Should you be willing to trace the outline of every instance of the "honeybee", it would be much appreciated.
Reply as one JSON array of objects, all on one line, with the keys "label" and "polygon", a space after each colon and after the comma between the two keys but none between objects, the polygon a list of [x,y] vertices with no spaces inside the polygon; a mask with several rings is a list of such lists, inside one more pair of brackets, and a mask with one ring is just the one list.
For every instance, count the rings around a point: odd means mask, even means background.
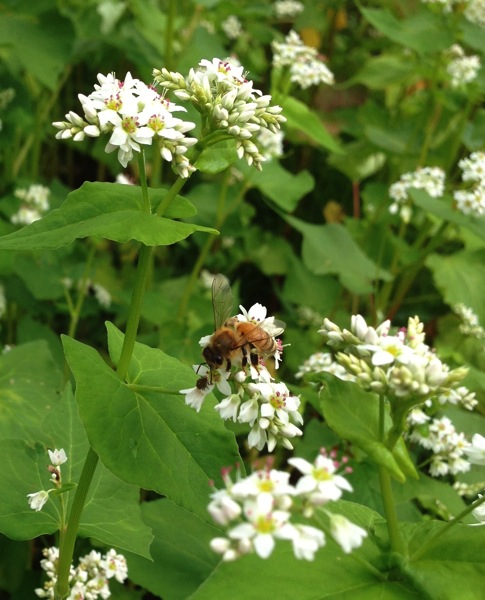
[{"label": "honeybee", "polygon": [[268,320],[268,324],[248,321],[240,321],[235,317],[230,317],[233,305],[233,300],[230,285],[226,277],[220,274],[215,276],[212,286],[212,296],[215,330],[202,353],[205,360],[212,371],[221,368],[225,362],[227,371],[229,371],[233,362],[240,360],[242,367],[246,366],[248,362],[248,356],[252,365],[256,366],[259,362],[259,357],[273,355],[277,349],[277,344],[275,337],[284,331],[285,323],[275,319]]}]

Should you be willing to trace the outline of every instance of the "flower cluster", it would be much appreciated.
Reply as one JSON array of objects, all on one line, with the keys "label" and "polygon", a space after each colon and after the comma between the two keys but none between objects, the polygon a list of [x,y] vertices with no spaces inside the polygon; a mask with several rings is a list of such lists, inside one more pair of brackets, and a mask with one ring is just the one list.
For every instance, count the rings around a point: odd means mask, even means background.
[{"label": "flower cluster", "polygon": [[315,48],[305,45],[297,33],[291,30],[284,42],[273,41],[272,45],[273,53],[273,66],[278,69],[289,68],[290,81],[297,84],[303,89],[322,83],[330,85],[334,84],[334,76],[322,60]]},{"label": "flower cluster", "polygon": [[485,152],[474,152],[469,156],[459,161],[458,165],[462,171],[462,181],[471,183],[471,188],[459,190],[453,192],[454,199],[459,210],[466,215],[481,216],[485,214]]},{"label": "flower cluster", "polygon": [[468,0],[465,4],[464,15],[467,20],[481,27],[485,28],[485,4],[484,0]]},{"label": "flower cluster", "polygon": [[[94,550],[85,556],[79,559],[79,565],[75,568],[71,567],[69,576],[70,592],[69,599],[75,600],[79,599],[92,600],[99,598],[105,599],[110,597],[109,580],[113,578],[122,584],[127,577],[127,566],[125,557],[111,548],[106,554],[102,555]],[[43,552],[45,558],[41,560],[41,567],[46,573],[48,578],[45,582],[43,587],[35,590],[37,597],[53,599],[56,597],[54,592],[57,578],[57,566],[59,558],[59,551],[57,547],[45,548]]]},{"label": "flower cluster", "polygon": [[440,197],[444,194],[445,178],[445,173],[440,167],[422,167],[413,172],[409,172],[402,175],[400,180],[391,185],[389,189],[389,195],[394,202],[389,206],[389,211],[393,214],[399,213],[404,222],[409,222],[411,215],[411,209],[408,192],[409,189],[424,189],[431,197],[436,198]]},{"label": "flower cluster", "polygon": [[465,458],[470,445],[463,432],[457,432],[449,417],[432,418],[420,409],[416,408],[408,414],[408,421],[410,428],[407,437],[427,450],[433,452],[430,459],[429,474],[433,477],[437,477],[467,472],[470,468],[470,461]]},{"label": "flower cluster", "polygon": [[210,546],[226,561],[234,560],[247,553],[254,552],[262,558],[269,558],[275,546],[275,539],[291,540],[296,559],[313,560],[316,551],[326,543],[325,533],[321,529],[308,525],[291,522],[291,515],[301,513],[307,518],[326,516],[330,520],[327,530],[344,552],[348,553],[362,544],[367,532],[344,517],[327,510],[328,503],[339,499],[344,491],[352,492],[351,484],[340,473],[347,460],[337,462],[333,454],[329,457],[323,450],[312,463],[300,458],[290,458],[288,462],[302,475],[295,485],[290,484],[289,473],[268,468],[259,470],[244,478],[239,475],[233,483],[228,470],[223,473],[224,489],[213,491],[208,509],[215,522],[222,527],[227,527],[227,536],[213,539]]},{"label": "flower cluster", "polygon": [[471,308],[466,306],[462,302],[452,307],[454,312],[459,316],[462,321],[459,327],[460,332],[464,335],[474,337],[478,339],[482,339],[485,338],[485,329],[480,324],[478,317]]},{"label": "flower cluster", "polygon": [[452,12],[458,6],[457,12],[464,15],[465,18],[472,23],[485,28],[485,4],[484,0],[421,0],[423,3],[438,6],[442,8],[444,12]]},{"label": "flower cluster", "polygon": [[188,177],[194,169],[185,155],[189,147],[198,141],[194,138],[187,138],[184,134],[195,127],[194,123],[182,120],[173,116],[174,112],[187,110],[169,101],[159,94],[151,87],[127,73],[123,81],[117,79],[114,74],[97,76],[99,84],[95,84],[93,92],[87,96],[80,94],[78,96],[83,108],[84,118],[71,111],[66,116],[66,120],[52,123],[59,130],[56,136],[57,140],[71,138],[75,141],[81,141],[86,137],[99,137],[102,133],[110,136],[104,151],[111,152],[118,149],[118,160],[125,168],[135,152],[141,152],[141,145],[151,145],[155,139],[159,145],[162,158],[171,163],[175,171],[182,177]]},{"label": "flower cluster", "polygon": [[39,184],[31,184],[28,189],[22,188],[16,189],[14,193],[15,197],[21,200],[22,204],[16,213],[11,216],[11,223],[19,225],[27,225],[42,218],[43,214],[48,211],[50,207],[49,203],[50,189]]},{"label": "flower cluster", "polygon": [[221,27],[225,34],[229,39],[234,40],[241,36],[243,31],[241,23],[237,16],[233,15],[229,15],[221,24]]},{"label": "flower cluster", "polygon": [[339,378],[348,381],[356,382],[356,377],[347,371],[343,366],[336,362],[331,352],[318,352],[311,355],[299,368],[295,376],[298,379],[303,378],[306,374],[311,373],[329,372]]},{"label": "flower cluster", "polygon": [[352,316],[350,330],[342,329],[326,318],[320,331],[329,347],[334,351],[335,360],[356,378],[356,383],[366,390],[401,400],[415,400],[416,404],[421,403],[430,398],[436,398],[439,403],[452,402],[463,405],[466,409],[471,409],[477,404],[474,395],[458,383],[466,376],[467,369],[463,367],[452,370],[424,343],[424,327],[417,317],[409,318],[407,327],[400,330],[394,335],[390,334],[390,321],[386,320],[376,328],[368,326],[361,315]]},{"label": "flower cluster", "polygon": [[43,508],[49,498],[49,494],[61,488],[62,486],[61,465],[67,461],[67,456],[63,448],[59,450],[55,449],[54,451],[48,450],[48,453],[51,463],[48,467],[48,469],[51,474],[51,482],[53,483],[54,487],[48,490],[41,490],[27,495],[30,508],[38,512]]},{"label": "flower cluster", "polygon": [[[270,453],[278,443],[289,449],[293,448],[290,439],[303,434],[296,424],[302,424],[302,417],[298,410],[301,399],[292,395],[284,382],[275,382],[265,365],[263,358],[270,357],[274,358],[276,369],[281,358],[282,344],[274,337],[283,331],[275,325],[274,317],[266,317],[267,309],[260,304],[255,304],[247,311],[240,305],[241,312],[230,320],[237,329],[237,323],[250,323],[264,332],[267,339],[271,340],[269,352],[260,352],[254,347],[250,349],[249,355],[244,356],[241,347],[231,354],[230,370],[224,365],[219,369],[210,368],[204,365],[194,365],[194,369],[199,376],[195,387],[179,391],[185,395],[185,403],[199,411],[206,397],[216,387],[225,396],[215,407],[223,420],[231,419],[235,422],[246,423],[251,427],[248,439],[249,446],[262,450],[266,444]],[[203,336],[199,343],[204,349],[211,344],[213,335]],[[256,356],[259,363],[254,364]]]},{"label": "flower cluster", "polygon": [[[203,135],[212,134],[214,143],[226,137],[235,139],[239,158],[245,158],[248,164],[260,169],[264,158],[255,142],[257,136],[261,130],[267,129],[275,133],[286,119],[281,115],[282,107],[271,105],[271,95],[262,95],[261,91],[253,88],[253,82],[246,79],[243,67],[230,60],[222,60],[215,58],[211,60],[201,59],[197,69],[191,69],[188,76],[184,78],[180,73],[171,72],[164,68],[153,72],[155,81],[162,87],[173,92],[178,99],[191,102],[203,117]],[[225,136],[216,136],[217,131]]]},{"label": "flower cluster", "polygon": [[275,16],[279,19],[283,19],[287,18],[292,19],[298,16],[305,8],[303,3],[296,0],[276,0],[273,5],[273,9]]},{"label": "flower cluster", "polygon": [[451,79],[451,87],[458,87],[463,86],[473,81],[476,77],[481,65],[480,59],[478,55],[473,55],[467,56],[462,47],[458,44],[454,44],[446,53],[446,57],[448,61],[446,68],[447,72]]}]

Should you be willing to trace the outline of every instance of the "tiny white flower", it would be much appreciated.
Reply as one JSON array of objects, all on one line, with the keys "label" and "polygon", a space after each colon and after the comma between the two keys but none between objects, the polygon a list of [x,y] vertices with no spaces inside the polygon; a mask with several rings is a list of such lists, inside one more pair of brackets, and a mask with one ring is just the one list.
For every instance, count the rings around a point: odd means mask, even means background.
[{"label": "tiny white flower", "polygon": [[54,451],[48,450],[49,457],[51,462],[51,465],[55,466],[59,466],[66,462],[67,460],[67,456],[63,448],[59,450],[55,449]]},{"label": "tiny white flower", "polygon": [[27,494],[29,504],[30,508],[36,511],[40,511],[46,503],[49,497],[49,493],[44,490],[35,493]]},{"label": "tiny white flower", "polygon": [[480,434],[475,433],[472,438],[471,446],[465,447],[465,453],[467,454],[469,461],[473,464],[481,465],[485,465],[485,437]]},{"label": "tiny white flower", "polygon": [[330,518],[330,528],[331,534],[334,539],[339,545],[345,553],[350,553],[353,549],[361,546],[364,538],[367,537],[367,533],[364,529],[357,525],[356,525],[343,516],[338,514],[332,514]]}]

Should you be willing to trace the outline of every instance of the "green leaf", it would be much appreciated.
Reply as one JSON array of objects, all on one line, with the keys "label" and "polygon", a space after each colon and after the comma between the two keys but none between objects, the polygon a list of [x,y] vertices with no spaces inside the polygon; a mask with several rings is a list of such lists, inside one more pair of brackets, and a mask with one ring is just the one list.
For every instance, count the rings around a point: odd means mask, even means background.
[{"label": "green leaf", "polygon": [[353,182],[358,182],[372,175],[381,169],[386,161],[386,157],[384,153],[378,152],[364,140],[359,141],[346,144],[343,149],[344,154],[334,154],[329,157],[328,163],[343,173]]},{"label": "green leaf", "polygon": [[283,114],[287,119],[287,126],[301,131],[307,135],[313,141],[332,152],[341,153],[342,151],[338,143],[328,132],[325,128],[322,122],[315,112],[311,111],[307,105],[292,97],[288,97],[281,101],[281,105],[283,109]]},{"label": "green leaf", "polygon": [[[411,558],[404,566],[404,571],[416,588],[421,591],[422,597],[438,598],[442,600],[455,600],[461,598],[468,600],[483,600],[483,583],[485,579],[485,563],[483,559],[485,552],[485,537],[482,527],[472,527],[462,524],[458,524],[445,532],[446,523],[434,521],[429,523],[407,524],[405,530],[409,539]],[[444,534],[434,542],[414,561],[412,555],[430,541],[431,537],[442,532]]]},{"label": "green leaf", "polygon": [[[37,439],[42,441],[30,446],[23,440],[3,440],[0,444],[3,459],[0,465],[0,475],[6,488],[0,499],[0,531],[12,539],[20,540],[31,539],[40,535],[53,533],[58,530],[60,521],[59,498],[51,494],[48,501],[40,512],[33,511],[28,505],[27,494],[54,488],[47,467],[50,461],[46,449],[63,448],[69,460],[61,466],[63,488],[76,487],[89,446],[72,393],[68,389],[60,399],[53,399],[51,410],[42,423],[42,432]],[[122,482],[99,463],[90,487],[78,532],[83,537],[93,537],[106,544],[127,550],[149,558],[149,546],[152,539],[151,532],[141,519],[138,488]],[[62,495],[69,511],[74,495],[74,489]]]},{"label": "green leaf", "polygon": [[151,549],[153,562],[137,556],[126,555],[130,580],[146,589],[158,597],[173,600],[186,600],[216,569],[221,557],[209,548],[210,539],[222,535],[220,530],[166,499],[162,499],[142,504],[142,512],[145,522],[152,530],[155,536]]},{"label": "green leaf", "polygon": [[53,360],[46,341],[39,340],[21,345],[13,348],[7,353],[0,355],[0,404],[1,408],[0,417],[0,439],[19,438],[31,443],[37,442],[41,437],[40,425],[45,416],[53,411],[54,407],[58,402],[58,396],[62,381],[62,375]]},{"label": "green leaf", "polygon": [[0,37],[2,45],[3,58],[9,60],[9,52],[15,57],[13,64],[19,63],[23,69],[52,91],[56,90],[58,81],[65,67],[70,60],[75,37],[71,22],[60,15],[59,11],[52,11],[39,16],[28,15],[19,15],[14,12],[4,10],[0,22]]},{"label": "green leaf", "polygon": [[198,170],[206,173],[213,174],[218,173],[225,170],[239,158],[237,154],[235,140],[225,140],[204,148],[200,155],[195,162],[194,165]]},{"label": "green leaf", "polygon": [[[178,393],[180,389],[189,388],[195,385],[196,376],[193,370],[159,350],[136,343],[127,381],[147,388],[135,390],[120,379],[95,350],[68,337],[63,337],[65,353],[76,380],[76,396],[81,417],[91,444],[103,462],[112,472],[125,481],[167,496],[178,504],[207,518],[208,482],[212,480],[220,481],[220,468],[240,461],[234,436],[226,430],[222,421],[207,400],[200,413],[185,405],[183,396]],[[109,342],[111,358],[116,363],[121,347],[123,335],[109,324]],[[159,393],[151,388],[164,388],[167,393]]]},{"label": "green leaf", "polygon": [[442,198],[432,198],[423,190],[408,190],[413,201],[417,206],[430,213],[442,219],[459,226],[464,227],[482,239],[485,239],[485,217],[475,217],[465,215],[458,210],[454,208],[452,196],[446,193]]},{"label": "green leaf", "polygon": [[[363,391],[358,385],[343,381],[334,376],[327,373],[320,373],[321,380],[325,382],[324,388],[321,394],[321,403],[324,416],[329,426],[342,438],[348,440],[368,454],[376,463],[385,467],[395,479],[401,482],[405,481],[405,476],[399,464],[402,460],[402,450],[398,452],[400,458],[399,463],[394,454],[379,440],[379,397],[375,394]],[[387,410],[385,422],[385,432],[389,431],[392,424]]]},{"label": "green leaf", "polygon": [[379,31],[392,40],[408,48],[412,48],[420,54],[432,54],[448,48],[454,43],[454,39],[442,15],[434,13],[423,7],[415,13],[404,19],[398,19],[386,9],[374,9],[358,7],[366,19],[370,23]]},{"label": "green leaf", "polygon": [[441,255],[433,254],[426,259],[426,266],[432,271],[435,284],[440,290],[446,303],[452,306],[462,302],[476,313],[481,323],[485,323],[485,310],[484,301],[485,287],[483,283],[485,279],[485,250],[470,251],[465,250],[449,255]]},{"label": "green leaf", "polygon": [[415,74],[416,64],[407,57],[384,54],[376,57],[370,57],[359,72],[352,77],[348,84],[362,83],[371,89],[378,90],[387,88],[391,85],[406,81],[410,76]]},{"label": "green leaf", "polygon": [[376,279],[381,279],[387,281],[391,278],[390,274],[380,268],[367,257],[355,242],[346,228],[339,224],[313,225],[289,216],[283,217],[303,235],[302,257],[306,267],[313,273],[320,275],[333,273],[337,275],[343,285],[352,292],[358,294],[371,292],[373,288],[372,282]]},{"label": "green leaf", "polygon": [[[21,250],[50,249],[68,245],[78,238],[95,236],[119,242],[137,240],[148,246],[169,245],[184,239],[196,231],[217,234],[213,229],[172,220],[172,218],[182,218],[193,215],[193,209],[188,201],[178,196],[166,214],[171,218],[161,217],[144,212],[141,207],[141,189],[135,186],[107,183],[96,183],[86,182],[77,190],[70,193],[63,204],[40,220],[0,239],[0,249]],[[161,189],[150,190],[150,201],[153,206],[157,206],[167,192]]]},{"label": "green leaf", "polygon": [[293,212],[297,206],[300,199],[314,189],[314,179],[310,173],[305,170],[300,172],[295,175],[284,169],[275,159],[265,163],[261,171],[252,170],[248,177],[249,181],[265,195],[273,201],[278,207],[287,212]]}]

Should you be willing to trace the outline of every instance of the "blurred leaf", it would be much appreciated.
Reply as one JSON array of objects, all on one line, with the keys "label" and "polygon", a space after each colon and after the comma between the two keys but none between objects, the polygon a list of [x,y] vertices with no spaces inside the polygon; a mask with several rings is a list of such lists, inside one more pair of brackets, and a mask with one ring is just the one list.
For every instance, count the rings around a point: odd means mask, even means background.
[{"label": "blurred leaf", "polygon": [[360,10],[368,22],[390,39],[421,54],[435,53],[448,48],[454,43],[454,39],[446,24],[446,20],[439,13],[433,13],[423,6],[419,7],[417,12],[404,19],[398,19],[386,9],[372,9],[359,6]]},{"label": "blurred leaf", "polygon": [[[178,504],[206,518],[210,479],[220,481],[220,468],[240,461],[234,436],[227,431],[219,415],[210,405],[209,397],[200,413],[185,405],[184,399],[179,390],[195,386],[196,376],[192,369],[159,350],[136,343],[128,380],[146,388],[137,391],[122,381],[94,349],[70,338],[62,337],[67,358],[76,379],[76,396],[81,416],[91,444],[105,465],[123,480],[167,496]],[[116,363],[120,354],[123,335],[109,323],[109,345],[111,358]],[[166,389],[165,393],[156,392],[156,388]]]},{"label": "blurred leaf", "polygon": [[[485,537],[480,527],[472,527],[462,524],[458,524],[444,532],[448,524],[441,522],[435,521],[426,523],[410,524],[406,527],[407,536],[409,540],[411,559],[402,565],[405,573],[416,587],[422,593],[422,597],[439,598],[443,600],[455,600],[459,598],[470,600],[481,600],[483,596],[483,582],[485,578],[485,564],[482,558],[485,551]],[[443,535],[433,542],[417,560],[413,560],[412,556],[413,552],[420,551],[423,546],[429,542],[432,537],[442,531]]]},{"label": "blurred leaf", "polygon": [[53,11],[34,17],[30,15],[21,15],[3,11],[0,21],[0,38],[2,42],[3,59],[7,55],[8,62],[10,52],[15,60],[11,66],[18,61],[23,69],[52,91],[56,90],[58,81],[70,59],[75,38],[72,24],[57,11]]},{"label": "blurred leaf", "polygon": [[442,293],[444,299],[450,306],[461,303],[470,308],[478,315],[480,323],[485,323],[485,307],[484,303],[485,291],[485,249],[472,252],[464,250],[451,255],[443,255],[433,254],[427,258],[426,265],[432,272],[435,283]]},{"label": "blurred leaf", "polygon": [[386,157],[384,153],[376,152],[374,148],[369,147],[369,144],[364,140],[347,144],[343,148],[344,154],[333,154],[328,158],[328,163],[343,173],[353,182],[361,181],[380,170],[386,162]]},{"label": "blurred leaf", "polygon": [[292,97],[288,97],[281,101],[281,105],[283,109],[283,114],[287,119],[286,126],[298,129],[304,133],[318,144],[332,152],[341,153],[342,151],[337,141],[328,133],[318,115],[309,109],[307,105]]},{"label": "blurred leaf", "polygon": [[348,84],[362,83],[371,89],[379,90],[388,88],[391,85],[404,82],[411,76],[415,74],[416,65],[409,58],[402,55],[392,55],[384,54],[379,56],[371,56],[368,61],[364,64],[361,70],[349,80]]},{"label": "blurred leaf", "polygon": [[485,216],[480,217],[468,216],[453,207],[453,199],[449,194],[445,194],[442,198],[431,198],[424,190],[412,189],[408,191],[415,204],[424,210],[449,222],[465,228],[469,230],[481,238],[485,240]]},{"label": "blurred leaf", "polygon": [[289,216],[283,216],[287,221],[303,235],[302,257],[307,269],[316,274],[336,274],[344,286],[351,291],[358,294],[371,292],[373,288],[372,283],[375,279],[390,280],[390,274],[380,268],[367,257],[355,242],[346,228],[339,224],[313,225]]},{"label": "blurred leaf", "polygon": [[221,558],[211,550],[209,544],[211,539],[222,534],[220,530],[166,499],[162,499],[142,504],[142,512],[145,523],[152,529],[155,537],[151,550],[153,561],[137,556],[126,555],[131,582],[142,586],[158,597],[173,600],[185,600],[215,571]]},{"label": "blurred leaf", "polygon": [[300,199],[313,190],[315,182],[313,176],[306,170],[293,174],[282,167],[279,162],[274,160],[265,163],[262,171],[253,171],[248,178],[250,182],[275,203],[278,207],[287,212],[293,212],[297,206]]},{"label": "blurred leaf", "polygon": [[[119,242],[137,240],[148,246],[169,245],[186,238],[195,231],[202,231],[213,234],[218,233],[213,229],[172,220],[172,218],[183,218],[194,214],[192,205],[184,198],[177,195],[166,214],[169,218],[146,213],[141,208],[141,187],[108,183],[96,183],[86,182],[78,189],[70,193],[63,204],[40,220],[0,239],[0,249],[42,249],[57,248],[71,243],[74,239],[95,236]],[[165,189],[150,190],[151,204],[156,207],[166,194]]]},{"label": "blurred leaf", "polygon": [[485,144],[485,110],[478,108],[473,117],[473,121],[468,121],[464,129],[463,136],[463,142],[464,144],[470,152],[475,151],[481,151]]},{"label": "blurred leaf", "polygon": [[[376,463],[385,467],[394,478],[400,482],[405,482],[405,477],[399,463],[403,462],[408,469],[410,462],[404,460],[402,448],[399,452],[400,456],[398,460],[379,438],[379,399],[377,395],[372,393],[363,391],[358,385],[343,381],[332,375],[323,372],[318,374],[318,378],[325,384],[321,394],[321,403],[324,417],[328,424],[340,437],[349,441],[368,454]],[[388,409],[386,415],[386,430],[390,430],[391,422]]]}]

